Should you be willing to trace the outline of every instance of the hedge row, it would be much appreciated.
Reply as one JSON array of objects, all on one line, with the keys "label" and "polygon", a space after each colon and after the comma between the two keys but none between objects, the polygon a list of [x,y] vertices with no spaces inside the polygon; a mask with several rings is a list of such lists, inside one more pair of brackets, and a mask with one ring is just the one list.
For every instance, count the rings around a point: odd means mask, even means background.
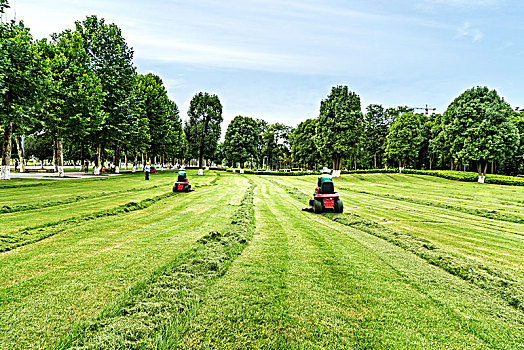
[{"label": "hedge row", "polygon": [[[453,180],[469,182],[478,182],[478,174],[475,172],[451,171],[452,170],[426,170],[404,169],[402,173],[408,174],[427,175],[439,177],[448,179]],[[517,177],[501,175],[491,174],[487,174],[485,179],[485,183],[503,185],[524,186],[524,177]]]},{"label": "hedge row", "polygon": [[[469,172],[445,170],[427,170],[403,169],[402,173],[407,174],[426,175],[444,178],[451,180],[470,182],[478,182],[478,174],[475,172]],[[506,176],[502,175],[488,174],[484,183],[504,185],[524,186],[524,177],[520,176]],[[296,171],[292,172],[274,171],[263,171],[247,169],[243,169],[245,174],[265,175],[286,176],[320,175],[321,171]],[[388,169],[373,169],[351,170],[343,170],[341,174],[355,174],[378,173],[398,173],[398,168],[390,168]],[[233,168],[227,168],[226,172],[232,172]],[[234,170],[239,173],[239,168]]]},{"label": "hedge row", "polygon": [[[289,172],[279,171],[270,171],[258,170],[244,169],[245,174],[265,175],[284,176],[294,176],[315,175],[319,175],[322,173],[319,171],[313,171],[309,170],[305,171],[293,171]],[[343,170],[340,174],[351,174],[374,173],[395,173],[399,171],[396,169],[364,169],[360,170]],[[232,167],[225,170],[228,172],[232,172],[233,171]],[[240,169],[235,169],[235,172],[240,172]]]}]

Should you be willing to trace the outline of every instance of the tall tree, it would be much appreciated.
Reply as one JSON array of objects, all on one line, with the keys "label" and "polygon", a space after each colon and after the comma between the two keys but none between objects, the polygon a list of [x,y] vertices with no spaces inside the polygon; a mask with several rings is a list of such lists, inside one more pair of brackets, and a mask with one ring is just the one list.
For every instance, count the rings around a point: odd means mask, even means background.
[{"label": "tall tree", "polygon": [[292,150],[291,150],[293,162],[294,162],[310,169],[314,169],[316,165],[320,163],[322,159],[317,147],[314,141],[316,129],[317,121],[316,119],[308,119],[305,121],[300,123],[294,131],[292,135]]},{"label": "tall tree", "polygon": [[84,47],[89,56],[90,64],[102,83],[102,91],[106,94],[103,109],[107,116],[105,121],[100,131],[93,135],[93,142],[97,145],[96,150],[97,155],[96,164],[99,170],[104,148],[113,147],[118,154],[121,145],[132,136],[130,126],[133,122],[133,115],[131,103],[132,90],[134,85],[135,68],[132,61],[133,57],[133,50],[128,47],[119,27],[115,24],[106,24],[104,19],[99,19],[95,16],[89,16],[83,21],[76,21],[76,30],[84,40]]},{"label": "tall tree", "polygon": [[214,153],[221,133],[221,127],[220,125],[223,120],[222,115],[222,106],[217,95],[211,95],[206,92],[200,92],[192,98],[188,112],[189,120],[187,127],[187,131],[186,135],[188,140],[191,154],[198,155],[198,164],[199,168],[203,168],[203,158],[209,159]]},{"label": "tall tree", "polygon": [[42,96],[45,89],[47,68],[45,61],[42,59],[29,31],[22,22],[18,23],[12,21],[8,23],[0,23],[0,125],[3,129],[2,154],[0,172],[0,180],[10,180],[10,165],[12,146],[12,138],[14,125],[20,130],[26,129],[35,123],[35,115],[43,101]]},{"label": "tall tree", "polygon": [[52,35],[53,41],[49,44],[44,40],[39,42],[50,63],[50,84],[47,92],[48,106],[45,111],[44,126],[53,136],[56,153],[57,168],[59,176],[64,176],[63,165],[63,154],[64,142],[81,144],[91,134],[99,131],[106,115],[102,110],[105,94],[103,93],[100,79],[91,68],[89,64],[89,58],[83,46],[83,41],[79,33],[67,30],[59,34]]},{"label": "tall tree", "polygon": [[320,113],[317,125],[315,141],[321,153],[327,157],[332,159],[332,164],[334,171],[341,171],[343,157],[355,153],[358,148],[363,127],[360,97],[354,92],[349,91],[348,86],[337,86],[332,88],[331,92],[326,99],[321,102]]},{"label": "tall tree", "polygon": [[467,163],[471,162],[477,164],[479,182],[483,183],[487,170],[488,162],[501,161],[514,155],[519,145],[519,139],[518,130],[512,122],[513,112],[510,106],[497,94],[496,90],[490,90],[486,87],[477,87],[465,91],[450,104],[444,114],[445,119],[449,121],[447,128],[451,140],[451,149],[462,161]]},{"label": "tall tree", "polygon": [[385,152],[386,138],[388,134],[391,121],[389,115],[380,104],[372,104],[367,107],[367,111],[364,117],[364,130],[362,142],[366,152],[373,157],[373,168],[376,168],[382,164],[382,156]]},{"label": "tall tree", "polygon": [[0,13],[4,13],[6,8],[9,8],[10,7],[7,0],[0,0]]},{"label": "tall tree", "polygon": [[249,160],[254,158],[256,154],[260,136],[260,131],[257,121],[249,117],[237,116],[231,122],[228,126],[225,136],[225,140],[223,144],[222,151],[228,160],[235,162],[240,162],[240,167],[244,169],[244,163]]},{"label": "tall tree", "polygon": [[410,160],[412,161],[416,159],[419,153],[421,145],[423,141],[422,132],[421,115],[410,112],[407,112],[400,115],[391,126],[387,137],[386,152],[388,159],[397,160],[399,168],[407,166]]}]

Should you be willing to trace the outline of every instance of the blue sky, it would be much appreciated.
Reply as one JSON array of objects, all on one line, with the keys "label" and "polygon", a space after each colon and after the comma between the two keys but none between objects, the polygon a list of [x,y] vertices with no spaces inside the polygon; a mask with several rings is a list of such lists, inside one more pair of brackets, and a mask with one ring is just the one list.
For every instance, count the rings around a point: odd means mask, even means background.
[{"label": "blue sky", "polygon": [[452,100],[466,89],[481,84],[496,90],[514,107],[524,107],[524,2],[517,0],[345,0],[273,0],[259,1],[171,0],[147,1],[125,0],[10,0],[12,8],[8,16],[23,20],[37,39],[73,26],[75,21],[94,14],[118,25],[135,53],[135,63],[140,73],[152,72],[161,76],[171,97],[177,104],[184,119],[192,96],[201,90],[219,95],[224,108],[223,130],[234,116],[242,115],[295,126],[301,121],[318,115],[321,100],[327,96],[334,85],[347,85],[361,97],[363,110],[368,104],[377,103],[386,107],[402,105],[421,107],[428,104],[442,113]]}]

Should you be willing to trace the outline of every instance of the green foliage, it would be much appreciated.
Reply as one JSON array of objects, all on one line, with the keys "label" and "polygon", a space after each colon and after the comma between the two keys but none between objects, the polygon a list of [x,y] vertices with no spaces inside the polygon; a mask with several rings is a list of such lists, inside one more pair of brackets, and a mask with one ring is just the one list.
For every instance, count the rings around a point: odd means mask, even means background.
[{"label": "green foliage", "polygon": [[373,157],[373,168],[381,167],[382,162],[382,157],[385,152],[386,140],[389,130],[389,126],[392,122],[390,114],[380,105],[372,104],[367,107],[367,111],[364,117],[364,131],[361,141],[365,151],[371,159]]},{"label": "green foliage", "polygon": [[212,157],[216,149],[221,132],[221,127],[220,125],[223,120],[222,113],[222,106],[217,95],[211,95],[206,92],[200,92],[192,98],[188,112],[189,120],[186,125],[186,137],[189,143],[190,154],[194,156],[198,156],[199,162],[199,167],[203,168],[203,159]]},{"label": "green foliage", "polygon": [[5,12],[5,9],[10,7],[8,1],[9,0],[0,0],[0,14]]},{"label": "green foliage", "polygon": [[64,139],[71,143],[77,143],[89,135],[100,131],[107,115],[101,111],[106,95],[102,90],[102,85],[100,79],[90,67],[89,57],[84,47],[84,43],[79,33],[67,30],[61,33],[53,35],[53,40],[49,45],[45,39],[39,41],[39,47],[48,61],[50,67],[48,88],[46,93],[47,103],[43,120],[43,128],[48,131],[57,139]]},{"label": "green foliage", "polygon": [[322,158],[318,149],[315,143],[315,135],[317,124],[317,119],[307,119],[307,120],[299,124],[292,134],[291,139],[292,148],[291,150],[293,162],[295,164],[299,164],[309,169],[313,169],[321,162]]},{"label": "green foliage", "polygon": [[0,104],[0,124],[4,129],[4,140],[2,150],[2,161],[5,165],[9,164],[11,145],[11,136],[13,132],[13,127],[17,130],[26,130],[32,127],[36,122],[35,118],[43,103],[43,94],[45,89],[47,69],[46,63],[42,58],[37,46],[33,41],[28,29],[22,22],[18,23],[13,22],[5,23],[1,22],[0,27]]},{"label": "green foliage", "polygon": [[347,86],[337,86],[332,88],[331,92],[326,99],[322,100],[320,108],[320,113],[317,124],[315,136],[315,142],[322,155],[333,160],[333,169],[340,170],[342,165],[342,158],[356,151],[358,147],[363,128],[363,116],[361,110],[360,98],[355,92],[350,92]]},{"label": "green foliage", "polygon": [[420,114],[415,114],[411,112],[407,112],[401,114],[393,123],[389,129],[389,133],[387,137],[386,154],[388,158],[398,160],[400,166],[406,166],[409,161],[414,159],[418,156],[422,142],[423,142],[421,116]]},{"label": "green foliage", "polygon": [[253,119],[248,117],[238,116],[232,120],[227,129],[225,136],[225,140],[222,147],[222,151],[228,160],[232,161],[233,163],[240,162],[242,169],[245,162],[256,157],[258,151],[257,146],[260,142],[260,136],[261,134],[258,123]]},{"label": "green foliage", "polygon": [[495,90],[490,90],[486,87],[478,87],[467,90],[453,101],[444,113],[445,127],[450,142],[451,152],[465,163],[477,163],[479,176],[485,175],[488,162],[504,160],[514,155],[519,144],[519,137],[517,128],[513,125],[512,120],[513,113],[511,107],[499,96]]},{"label": "green foliage", "polygon": [[[454,180],[469,182],[477,182],[478,178],[478,174],[473,172],[456,171],[446,170],[427,170],[405,169],[402,173],[412,174],[429,175],[443,178],[447,179]],[[501,175],[493,174],[486,175],[485,183],[504,185],[524,186],[524,179],[518,177]]]},{"label": "green foliage", "polygon": [[133,93],[133,99],[136,103],[135,108],[135,117],[132,122],[132,137],[130,142],[134,151],[142,151],[147,150],[149,157],[165,155],[170,156],[182,157],[184,140],[182,126],[177,105],[168,98],[166,90],[160,77],[150,73],[146,75],[138,75],[136,78],[136,84]]},{"label": "green foliage", "polygon": [[107,116],[100,132],[94,135],[94,142],[110,146],[116,146],[129,138],[130,127],[132,116],[130,112],[130,105],[135,74],[135,68],[132,61],[133,57],[133,50],[128,47],[119,27],[115,24],[106,24],[104,19],[99,19],[95,16],[91,16],[82,21],[76,21],[76,31],[81,37],[83,41],[83,47],[88,54],[90,67],[97,75],[102,85],[102,90],[106,96],[102,109]]}]

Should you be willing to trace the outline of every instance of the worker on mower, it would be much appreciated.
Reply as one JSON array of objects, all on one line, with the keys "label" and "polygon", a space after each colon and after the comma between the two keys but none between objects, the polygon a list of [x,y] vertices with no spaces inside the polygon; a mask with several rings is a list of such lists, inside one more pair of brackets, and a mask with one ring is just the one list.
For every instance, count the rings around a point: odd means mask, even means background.
[{"label": "worker on mower", "polygon": [[324,166],[321,170],[322,175],[318,178],[317,187],[322,187],[322,183],[323,183],[326,181],[332,181],[332,177],[330,174],[330,172],[331,170],[325,167]]},{"label": "worker on mower", "polygon": [[177,181],[180,182],[188,182],[187,177],[185,170],[181,170],[180,172],[179,170]]}]

